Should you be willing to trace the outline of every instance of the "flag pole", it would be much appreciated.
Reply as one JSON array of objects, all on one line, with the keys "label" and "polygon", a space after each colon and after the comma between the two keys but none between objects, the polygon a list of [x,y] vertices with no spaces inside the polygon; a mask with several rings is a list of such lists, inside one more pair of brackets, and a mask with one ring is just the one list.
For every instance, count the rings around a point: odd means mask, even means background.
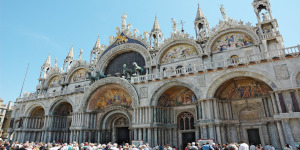
[{"label": "flag pole", "polygon": [[29,66],[29,62],[27,68],[25,75],[22,86],[19,97],[20,99],[24,85],[27,74]]}]

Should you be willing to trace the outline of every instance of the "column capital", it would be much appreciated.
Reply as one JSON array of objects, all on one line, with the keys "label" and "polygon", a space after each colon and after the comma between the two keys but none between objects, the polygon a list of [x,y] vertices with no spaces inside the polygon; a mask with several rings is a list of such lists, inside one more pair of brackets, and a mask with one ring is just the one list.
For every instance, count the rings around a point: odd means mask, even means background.
[{"label": "column capital", "polygon": [[198,102],[205,101],[210,101],[217,100],[217,98],[204,98],[206,99],[201,99],[197,100]]}]

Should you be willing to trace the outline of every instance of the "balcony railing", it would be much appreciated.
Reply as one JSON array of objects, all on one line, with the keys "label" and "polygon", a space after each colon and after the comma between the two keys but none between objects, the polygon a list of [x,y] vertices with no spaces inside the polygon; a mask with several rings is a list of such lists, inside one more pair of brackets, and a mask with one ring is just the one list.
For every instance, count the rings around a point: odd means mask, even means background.
[{"label": "balcony railing", "polygon": [[273,37],[281,35],[280,34],[280,32],[278,31],[274,31],[276,32],[271,32],[263,34],[261,36],[262,39],[267,39]]},{"label": "balcony railing", "polygon": [[178,68],[180,69],[168,70],[166,71],[143,75],[131,78],[131,83],[140,83],[149,81],[158,80],[165,78],[178,77],[184,75],[196,73],[201,72],[206,72],[211,70],[224,69],[228,68],[229,67],[236,67],[240,65],[247,65],[250,63],[258,63],[262,61],[269,61],[273,59],[279,58],[283,58],[289,56],[297,56],[299,55],[300,45],[296,46],[277,50],[265,52],[259,54],[255,54],[243,57],[239,57],[222,60],[209,63],[200,64],[198,65],[194,64],[193,66]]},{"label": "balcony railing", "polygon": [[31,95],[27,97],[19,98],[18,97],[17,102],[32,100],[37,99],[48,98],[60,96],[65,95],[76,93],[84,92],[86,87],[79,87],[81,88],[76,88],[72,90],[65,90],[57,92],[52,93],[40,94],[31,94]]}]

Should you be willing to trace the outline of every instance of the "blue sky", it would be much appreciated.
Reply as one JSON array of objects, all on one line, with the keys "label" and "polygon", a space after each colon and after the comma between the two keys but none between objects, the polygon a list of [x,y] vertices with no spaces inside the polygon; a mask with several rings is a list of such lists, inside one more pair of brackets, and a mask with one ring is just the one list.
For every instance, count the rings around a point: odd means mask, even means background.
[{"label": "blue sky", "polygon": [[[130,0],[126,1],[122,0],[91,0],[87,1],[77,0],[53,0],[49,1],[33,0],[0,0],[0,97],[5,100],[5,104],[9,101],[15,101],[19,95],[26,70],[27,64],[30,63],[30,65],[23,91],[34,92],[38,81],[41,66],[47,57],[50,50],[52,65],[54,64],[54,56],[58,57],[58,66],[62,67],[63,61],[72,45],[74,45],[74,55],[77,60],[80,48],[83,48],[83,58],[89,61],[89,56],[99,33],[101,44],[108,44],[108,37],[115,34],[114,28],[121,25],[121,17],[124,11],[127,13],[127,22],[129,22],[142,33],[145,31],[150,31],[153,25],[155,15],[157,15],[161,28],[167,38],[169,37],[172,27],[170,19],[183,20],[185,23],[184,30],[194,36],[194,28],[193,23],[196,13],[198,0]],[[300,43],[300,17],[299,0],[288,0],[288,3],[280,0],[270,0],[272,7],[273,15],[278,21],[280,31],[283,36],[285,47],[294,46]],[[219,21],[222,18],[219,9],[220,4],[224,4],[228,16],[234,19],[246,22],[251,22],[254,26],[257,22],[256,17],[251,4],[253,0],[199,0],[200,5],[210,24],[210,27],[214,27]]]}]

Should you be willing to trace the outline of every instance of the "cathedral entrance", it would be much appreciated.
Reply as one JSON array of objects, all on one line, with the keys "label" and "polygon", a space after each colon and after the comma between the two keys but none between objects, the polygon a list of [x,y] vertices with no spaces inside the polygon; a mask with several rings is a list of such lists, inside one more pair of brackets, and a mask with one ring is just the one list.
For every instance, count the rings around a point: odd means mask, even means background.
[{"label": "cathedral entrance", "polygon": [[196,141],[195,136],[195,132],[189,132],[187,133],[182,133],[182,142],[183,146],[182,149],[186,149],[185,148],[187,145],[187,143],[191,143]]},{"label": "cathedral entrance", "polygon": [[129,139],[130,141],[129,134],[129,128],[127,127],[118,127],[117,130],[117,141],[118,145],[121,145],[125,143],[129,143],[130,142]]},{"label": "cathedral entrance", "polygon": [[255,145],[261,144],[261,141],[259,133],[259,129],[249,129],[247,130],[248,136],[249,144],[253,143]]}]

